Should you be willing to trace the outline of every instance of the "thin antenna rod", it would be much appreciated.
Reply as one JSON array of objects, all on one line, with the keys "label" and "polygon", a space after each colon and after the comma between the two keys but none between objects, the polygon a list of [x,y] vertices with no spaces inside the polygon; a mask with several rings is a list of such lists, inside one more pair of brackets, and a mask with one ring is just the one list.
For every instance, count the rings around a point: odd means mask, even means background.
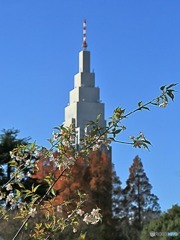
[{"label": "thin antenna rod", "polygon": [[86,20],[84,20],[83,23],[83,40],[82,44],[83,50],[86,50],[88,45],[87,46],[86,37]]}]

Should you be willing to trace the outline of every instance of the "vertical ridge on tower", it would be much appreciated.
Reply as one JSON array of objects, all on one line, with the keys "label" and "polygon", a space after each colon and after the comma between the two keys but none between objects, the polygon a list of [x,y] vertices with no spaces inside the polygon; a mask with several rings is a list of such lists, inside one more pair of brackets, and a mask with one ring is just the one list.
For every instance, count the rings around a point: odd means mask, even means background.
[{"label": "vertical ridge on tower", "polygon": [[83,40],[82,44],[83,50],[86,50],[87,46],[88,46],[86,40],[87,35],[86,34],[86,20],[84,20],[83,23]]}]

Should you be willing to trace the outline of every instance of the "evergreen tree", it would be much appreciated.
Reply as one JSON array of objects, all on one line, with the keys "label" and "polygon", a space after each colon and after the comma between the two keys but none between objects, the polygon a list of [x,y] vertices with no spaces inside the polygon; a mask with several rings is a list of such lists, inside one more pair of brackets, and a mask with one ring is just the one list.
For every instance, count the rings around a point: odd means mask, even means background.
[{"label": "evergreen tree", "polygon": [[21,144],[25,144],[28,142],[29,138],[17,138],[19,131],[20,130],[14,129],[7,129],[9,130],[3,129],[2,132],[2,134],[0,134],[0,166],[1,164],[0,175],[4,177],[2,182],[5,183],[10,179],[11,173],[13,171],[10,165],[8,164],[11,159],[10,155],[10,151],[11,151],[16,147]]},{"label": "evergreen tree", "polygon": [[[145,225],[141,234],[141,240],[149,240],[153,238],[153,239],[169,240],[180,239],[180,231],[179,233],[180,225],[180,206],[176,205],[174,205],[173,207],[156,219],[151,220],[149,224]],[[162,233],[164,235],[159,235]]]},{"label": "evergreen tree", "polygon": [[126,182],[126,186],[124,190],[123,191],[123,195],[124,213],[130,224],[134,226],[138,231],[142,230],[143,224],[149,222],[151,218],[152,219],[156,218],[160,213],[160,207],[158,203],[158,197],[151,193],[151,191],[152,187],[146,174],[143,168],[143,165],[140,158],[136,156],[133,161],[133,163],[130,168],[129,171],[130,172],[128,180]]}]

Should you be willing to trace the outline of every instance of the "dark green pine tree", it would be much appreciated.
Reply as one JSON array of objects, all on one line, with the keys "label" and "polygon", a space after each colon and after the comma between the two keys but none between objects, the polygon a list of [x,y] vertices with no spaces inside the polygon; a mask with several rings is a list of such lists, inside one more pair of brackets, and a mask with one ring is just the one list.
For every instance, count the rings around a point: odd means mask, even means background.
[{"label": "dark green pine tree", "polygon": [[[157,219],[153,220],[150,221],[150,223],[144,226],[141,235],[140,239],[143,240],[161,239],[162,240],[176,240],[180,239],[180,231],[179,233],[180,225],[180,206],[176,205],[173,205],[168,211],[161,214]],[[167,233],[170,235],[166,236],[157,236],[153,235],[157,232],[160,233]]]},{"label": "dark green pine tree", "polygon": [[133,226],[139,231],[141,231],[144,224],[149,222],[150,220],[158,217],[160,213],[160,207],[158,203],[158,199],[156,195],[155,195],[151,192],[152,188],[151,183],[150,185],[149,180],[143,168],[143,165],[141,159],[137,156],[133,159],[133,163],[130,168],[129,171],[129,177],[127,181],[126,182],[126,186],[123,190],[123,199],[122,203],[124,206],[124,216],[128,219],[129,223]]},{"label": "dark green pine tree", "polygon": [[[3,192],[9,193],[8,192],[3,186],[9,181],[14,170],[14,168],[10,166],[9,162],[10,162],[11,158],[10,153],[13,149],[20,145],[28,145],[28,143],[30,139],[30,137],[26,138],[18,138],[19,130],[15,129],[3,129],[1,134],[0,135],[0,190],[2,186]],[[29,166],[23,168],[24,178],[19,181],[25,186],[25,188],[30,190],[32,187],[32,185],[36,186],[40,184],[39,183],[38,179],[29,177],[27,176],[27,172],[31,172],[33,167]],[[40,196],[43,196],[47,190],[48,186],[49,185],[45,182],[41,182],[41,188],[38,189],[37,192]],[[31,163],[36,161],[39,159],[31,157]],[[27,151],[27,160],[29,156],[28,150]],[[0,204],[4,204],[4,201],[1,201]],[[18,190],[18,185],[14,185]],[[29,198],[26,198],[27,203],[29,200]]]},{"label": "dark green pine tree", "polygon": [[127,239],[124,232],[124,228],[126,224],[124,224],[124,219],[123,221],[122,215],[123,211],[124,211],[122,203],[123,198],[122,191],[121,182],[119,176],[118,177],[113,165],[112,178],[112,213],[111,230],[112,234],[111,239],[114,240],[125,240]]},{"label": "dark green pine tree", "polygon": [[7,182],[10,178],[12,170],[13,171],[12,167],[8,164],[11,159],[10,155],[10,151],[11,151],[16,147],[21,144],[27,144],[29,138],[17,138],[19,131],[20,130],[14,129],[7,129],[9,130],[3,129],[2,132],[2,134],[0,134],[0,167],[1,165],[0,172],[0,179],[2,179],[1,184],[3,184]]}]

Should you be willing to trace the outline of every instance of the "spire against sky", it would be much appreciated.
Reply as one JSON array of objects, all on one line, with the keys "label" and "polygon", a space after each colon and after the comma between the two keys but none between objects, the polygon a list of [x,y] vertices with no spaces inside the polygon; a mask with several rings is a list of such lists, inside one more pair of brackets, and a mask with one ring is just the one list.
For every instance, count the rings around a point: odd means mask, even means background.
[{"label": "spire against sky", "polygon": [[97,87],[95,87],[95,73],[90,71],[90,51],[87,51],[86,34],[86,22],[84,19],[83,26],[83,45],[82,43],[83,49],[79,53],[79,71],[74,77],[74,89],[70,91],[69,98],[69,105],[65,109],[65,123],[64,121],[65,126],[69,126],[72,124],[75,126],[77,135],[76,136],[75,144],[80,144],[80,140],[83,139],[86,130],[86,126],[89,121],[95,121],[98,115],[101,114],[99,121],[99,125],[102,129],[106,127],[106,123],[104,113],[104,104],[100,100],[100,89]]}]

